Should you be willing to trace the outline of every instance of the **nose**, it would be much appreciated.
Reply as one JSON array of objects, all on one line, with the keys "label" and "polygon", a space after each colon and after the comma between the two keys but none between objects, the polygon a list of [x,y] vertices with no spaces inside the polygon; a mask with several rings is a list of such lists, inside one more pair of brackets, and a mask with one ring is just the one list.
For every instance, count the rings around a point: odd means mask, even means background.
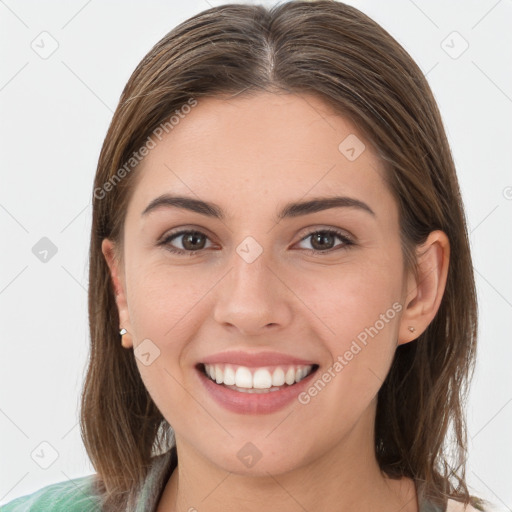
[{"label": "nose", "polygon": [[248,263],[236,253],[232,259],[231,269],[216,289],[217,295],[214,310],[214,319],[221,325],[232,330],[237,329],[241,335],[249,336],[267,333],[270,328],[276,330],[284,328],[292,321],[292,302],[293,294],[285,278],[272,268],[264,252],[255,261]]}]

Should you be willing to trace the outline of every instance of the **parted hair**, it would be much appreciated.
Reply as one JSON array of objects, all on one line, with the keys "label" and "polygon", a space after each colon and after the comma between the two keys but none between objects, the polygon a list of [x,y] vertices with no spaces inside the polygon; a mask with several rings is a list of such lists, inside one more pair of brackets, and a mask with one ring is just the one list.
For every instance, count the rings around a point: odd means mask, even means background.
[{"label": "parted hair", "polygon": [[386,178],[397,204],[405,266],[415,269],[415,248],[434,230],[443,230],[449,238],[451,258],[443,300],[433,321],[417,340],[397,347],[391,368],[379,392],[375,426],[375,453],[380,469],[392,478],[409,477],[423,484],[427,498],[443,506],[449,498],[480,507],[478,500],[469,494],[465,477],[467,438],[464,409],[476,355],[477,309],[475,286],[464,211],[452,156],[438,108],[425,76],[404,48],[381,26],[355,8],[336,1],[291,1],[271,7],[230,4],[205,10],[178,25],[150,50],[133,72],[122,93],[100,152],[94,184],[89,276],[90,355],[81,400],[81,432],[85,447],[97,474],[97,489],[106,511],[132,510],[155,455],[175,449],[173,431],[145,389],[132,352],[120,346],[118,311],[109,270],[100,248],[104,237],[121,244],[127,206],[136,184],[137,166],[125,166],[155,130],[185,104],[207,97],[230,97],[266,91],[281,94],[315,94],[334,111],[352,121],[371,144],[386,168]]}]

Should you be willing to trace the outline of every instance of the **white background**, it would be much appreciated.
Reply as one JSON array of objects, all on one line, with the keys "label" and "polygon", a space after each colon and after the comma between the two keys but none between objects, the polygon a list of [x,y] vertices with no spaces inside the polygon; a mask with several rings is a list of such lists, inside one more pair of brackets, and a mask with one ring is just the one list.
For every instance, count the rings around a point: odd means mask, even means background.
[{"label": "white background", "polygon": [[[87,265],[93,177],[101,145],[121,92],[133,69],[150,48],[178,23],[203,10],[224,3],[211,0],[114,2],[75,0],[70,2],[2,0],[0,4],[1,67],[0,72],[1,134],[0,228],[2,235],[0,282],[1,348],[0,369],[0,504],[49,484],[94,472],[82,445],[78,425],[78,407],[88,348],[87,303]],[[453,152],[467,210],[480,304],[480,341],[477,368],[468,406],[469,446],[468,480],[474,493],[492,500],[503,510],[512,510],[512,397],[510,320],[512,316],[512,182],[511,163],[512,127],[512,0],[482,0],[478,1],[374,0],[347,2],[362,10],[388,30],[408,51],[426,74],[441,110]],[[42,237],[50,238],[58,252],[44,264],[32,253],[32,248]],[[58,44],[57,50],[45,60],[31,48],[45,37],[45,48],[51,48],[50,36],[38,36],[46,30]],[[59,456],[47,470],[40,467],[30,456],[34,452],[50,457],[52,450],[41,442],[48,442]],[[470,46],[457,58],[451,58],[463,48],[464,41],[452,32],[457,31]]]}]

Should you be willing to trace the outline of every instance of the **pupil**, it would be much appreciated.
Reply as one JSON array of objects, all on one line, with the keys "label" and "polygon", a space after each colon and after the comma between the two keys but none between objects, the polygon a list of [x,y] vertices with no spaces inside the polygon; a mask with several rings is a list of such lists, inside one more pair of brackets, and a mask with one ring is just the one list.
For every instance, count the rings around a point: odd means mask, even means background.
[{"label": "pupil", "polygon": [[[312,246],[316,248],[323,249],[327,248],[325,246],[326,243],[330,246],[333,241],[333,235],[332,235],[328,233],[318,233],[313,237]],[[315,247],[318,241],[320,247]],[[322,241],[323,243],[324,245],[322,245]]]},{"label": "pupil", "polygon": [[[202,235],[198,233],[192,233],[190,234],[189,234],[184,237],[184,241],[183,243],[184,247],[193,250],[197,250],[202,248],[202,246],[197,248],[196,244],[198,240],[199,239],[200,239]],[[191,247],[187,247],[190,243]]]}]

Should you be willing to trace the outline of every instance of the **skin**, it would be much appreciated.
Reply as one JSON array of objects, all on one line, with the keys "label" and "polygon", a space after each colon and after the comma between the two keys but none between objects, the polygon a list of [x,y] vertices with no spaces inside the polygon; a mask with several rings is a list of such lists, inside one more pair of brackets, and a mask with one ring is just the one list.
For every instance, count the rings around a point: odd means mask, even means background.
[{"label": "skin", "polygon": [[[197,105],[143,160],[126,216],[123,248],[105,238],[102,248],[113,278],[121,326],[128,330],[122,344],[131,351],[148,338],[161,352],[149,367],[136,359],[142,379],[156,404],[175,430],[180,464],[167,483],[158,512],[196,510],[210,512],[240,510],[320,511],[418,511],[417,498],[412,479],[389,480],[376,463],[373,442],[377,393],[389,369],[397,346],[417,339],[435,316],[445,287],[450,248],[445,233],[435,230],[418,250],[418,279],[405,270],[400,243],[397,205],[383,180],[384,168],[366,140],[349,121],[335,114],[316,96],[261,93],[247,97],[200,99]],[[296,402],[272,414],[240,415],[215,404],[200,384],[194,366],[203,357],[234,348],[253,352],[272,350],[316,361],[321,375],[349,348],[357,335],[373,324],[396,302],[403,307],[307,406]],[[375,215],[356,208],[334,208],[277,222],[276,214],[286,202],[343,194],[370,205]],[[223,221],[185,210],[163,207],[141,217],[146,206],[165,191],[217,203],[227,214]],[[156,243],[175,228],[197,229],[207,235],[196,255],[176,255]],[[307,254],[307,249],[317,248],[308,234],[334,227],[353,236],[354,246],[334,238],[325,253]],[[337,148],[349,134],[355,134],[367,147],[356,160],[350,162]],[[235,248],[249,235],[264,249],[252,264],[240,257]],[[250,440],[263,456],[251,469],[242,464],[236,454]],[[183,249],[183,236],[168,243]]]}]

